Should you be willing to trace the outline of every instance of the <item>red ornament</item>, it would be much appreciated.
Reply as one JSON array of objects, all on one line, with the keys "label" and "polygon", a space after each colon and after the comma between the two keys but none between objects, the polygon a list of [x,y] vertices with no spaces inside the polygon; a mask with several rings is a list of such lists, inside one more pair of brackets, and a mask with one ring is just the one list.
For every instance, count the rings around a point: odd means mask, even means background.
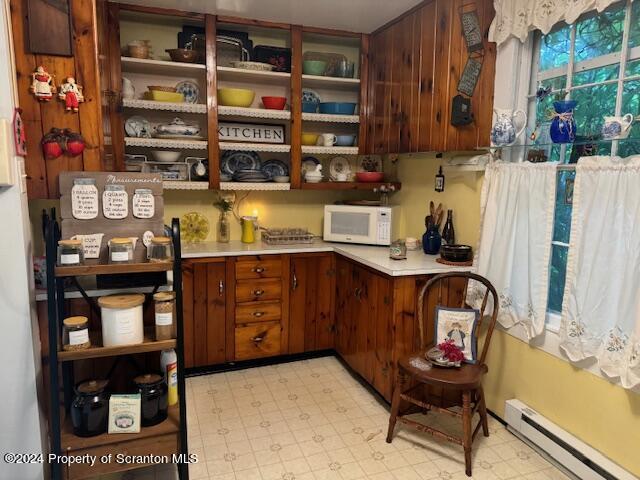
[{"label": "red ornament", "polygon": [[69,130],[65,130],[65,150],[67,154],[74,157],[80,155],[84,151],[85,147],[85,142],[81,135],[77,133],[72,132]]},{"label": "red ornament", "polygon": [[438,347],[443,353],[443,357],[448,360],[452,362],[461,362],[465,360],[464,354],[460,348],[456,346],[453,340],[446,340],[438,345]]},{"label": "red ornament", "polygon": [[54,128],[52,128],[50,132],[44,136],[41,142],[44,154],[47,159],[55,159],[59,157],[63,154],[64,148],[63,149],[64,141],[64,134],[62,130]]}]

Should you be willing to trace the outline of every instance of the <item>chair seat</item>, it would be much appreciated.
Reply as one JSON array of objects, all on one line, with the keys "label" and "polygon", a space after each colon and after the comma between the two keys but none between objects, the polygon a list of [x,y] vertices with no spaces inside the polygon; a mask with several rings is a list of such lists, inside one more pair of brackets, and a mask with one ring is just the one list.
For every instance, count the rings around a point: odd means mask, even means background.
[{"label": "chair seat", "polygon": [[[457,368],[449,368],[433,366],[426,360],[424,352],[420,352],[409,355],[400,358],[398,364],[400,368],[420,382],[439,387],[444,387],[459,390],[472,390],[480,388],[482,377],[488,372],[488,368],[486,364],[473,364],[463,363],[461,367]],[[419,368],[423,366],[427,368]]]}]

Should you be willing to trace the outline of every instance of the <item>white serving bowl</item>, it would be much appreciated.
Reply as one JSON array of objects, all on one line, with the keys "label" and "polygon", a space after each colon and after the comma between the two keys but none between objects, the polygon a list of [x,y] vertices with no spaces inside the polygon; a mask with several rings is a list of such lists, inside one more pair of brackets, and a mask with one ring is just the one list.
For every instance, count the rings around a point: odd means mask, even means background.
[{"label": "white serving bowl", "polygon": [[177,162],[182,154],[182,151],[178,151],[152,150],[151,153],[154,159],[159,162]]},{"label": "white serving bowl", "polygon": [[273,179],[274,182],[279,183],[286,183],[290,181],[290,177],[288,176],[274,176]]}]

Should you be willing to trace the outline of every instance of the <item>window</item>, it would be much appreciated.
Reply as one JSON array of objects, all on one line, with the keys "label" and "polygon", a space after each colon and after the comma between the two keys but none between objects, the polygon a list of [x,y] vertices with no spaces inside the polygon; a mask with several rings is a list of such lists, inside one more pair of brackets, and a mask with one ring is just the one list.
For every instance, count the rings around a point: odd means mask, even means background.
[{"label": "window", "polygon": [[[632,114],[637,118],[640,114],[640,1],[627,0],[616,3],[602,13],[593,12],[582,17],[573,25],[561,24],[545,36],[539,33],[534,38],[534,55],[529,100],[529,131],[536,132],[535,144],[545,150],[549,159],[563,163],[574,163],[581,154],[579,145],[593,141],[595,146],[593,154],[626,156],[640,153],[640,122],[635,122],[627,141],[597,142],[604,116]],[[575,170],[559,169],[557,179],[557,191],[550,271],[550,283],[548,310],[557,323],[561,309],[565,281],[571,217],[571,207]],[[578,102],[574,115],[577,125],[575,145],[552,145],[548,134],[550,122],[548,113],[552,107],[555,93],[567,91],[567,97]],[[551,94],[537,102],[535,93],[539,86],[551,87]]]}]

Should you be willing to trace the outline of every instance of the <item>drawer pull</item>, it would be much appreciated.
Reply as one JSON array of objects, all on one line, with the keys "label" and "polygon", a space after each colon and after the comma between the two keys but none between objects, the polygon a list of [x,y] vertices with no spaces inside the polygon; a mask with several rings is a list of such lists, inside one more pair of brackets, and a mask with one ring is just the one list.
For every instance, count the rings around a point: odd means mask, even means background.
[{"label": "drawer pull", "polygon": [[253,290],[255,291],[253,292],[255,296],[260,296],[264,294],[265,293],[264,290],[260,289],[255,289],[257,290]]},{"label": "drawer pull", "polygon": [[251,342],[252,341],[257,344],[263,341],[266,335],[266,332],[263,333],[257,336],[251,338]]},{"label": "drawer pull", "polygon": [[222,280],[220,280],[219,283],[219,295],[222,295],[224,292],[224,284]]},{"label": "drawer pull", "polygon": [[265,268],[261,267],[253,267],[251,271],[255,273],[263,273],[265,270]]},{"label": "drawer pull", "polygon": [[298,286],[298,280],[295,271],[293,272],[292,283],[292,290],[296,290]]},{"label": "drawer pull", "polygon": [[254,312],[253,315],[254,316],[258,318],[263,316],[265,313],[266,312],[258,311],[256,312]]}]

